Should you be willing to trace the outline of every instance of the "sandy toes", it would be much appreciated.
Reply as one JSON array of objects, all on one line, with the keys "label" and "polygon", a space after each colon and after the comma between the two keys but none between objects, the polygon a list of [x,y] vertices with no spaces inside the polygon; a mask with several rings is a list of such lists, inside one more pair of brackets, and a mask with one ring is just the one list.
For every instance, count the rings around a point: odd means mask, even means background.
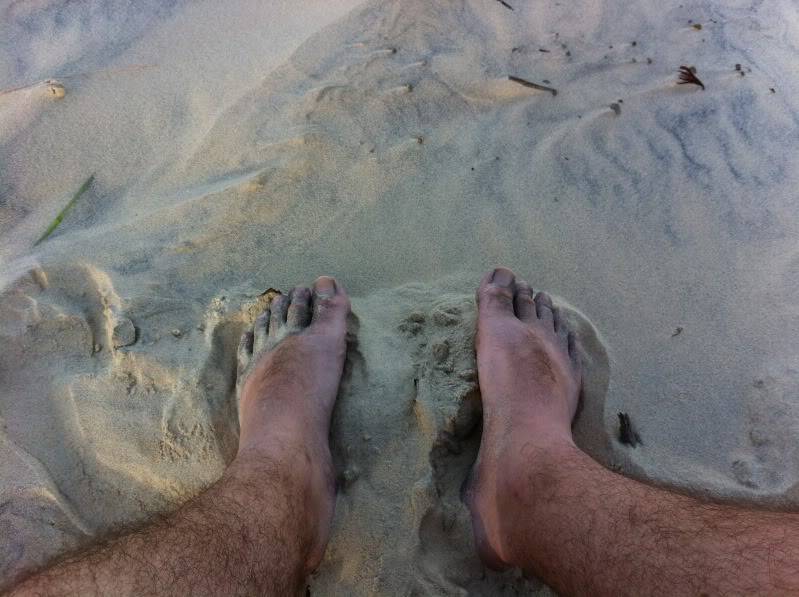
[{"label": "sandy toes", "polygon": [[346,352],[346,319],[351,307],[346,292],[332,277],[319,277],[312,288],[297,287],[288,296],[278,295],[255,321],[253,329],[244,333],[239,346],[241,435],[237,460],[256,463],[262,459],[284,463],[281,469],[292,475],[305,477],[310,486],[311,499],[305,503],[305,518],[313,528],[313,547],[307,558],[307,570],[313,570],[322,559],[333,515],[335,486],[332,461],[328,441],[330,419],[343,371]]},{"label": "sandy toes", "polygon": [[551,442],[572,442],[571,423],[578,405],[582,375],[575,338],[569,331],[547,293],[539,292],[536,296],[527,282],[517,281],[513,272],[505,268],[498,268],[484,277],[478,290],[478,317],[476,342],[477,362],[483,406],[483,431],[480,450],[467,496],[473,520],[476,544],[481,557],[488,566],[497,569],[513,564],[512,548],[505,541],[507,525],[512,524],[516,514],[511,507],[516,500],[502,498],[526,491],[526,482],[515,471],[525,470],[525,455],[531,446]]}]

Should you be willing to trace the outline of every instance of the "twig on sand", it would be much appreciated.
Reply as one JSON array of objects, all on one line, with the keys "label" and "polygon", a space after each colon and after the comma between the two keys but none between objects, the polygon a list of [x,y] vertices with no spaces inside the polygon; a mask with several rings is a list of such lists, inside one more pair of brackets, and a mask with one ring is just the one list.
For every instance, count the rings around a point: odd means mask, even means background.
[{"label": "twig on sand", "polygon": [[553,96],[557,95],[557,90],[551,87],[535,83],[515,76],[509,75],[508,78],[509,80],[524,86],[543,91],[551,92]]},{"label": "twig on sand", "polygon": [[66,214],[70,211],[77,201],[90,186],[94,179],[94,174],[92,174],[82,185],[63,209],[62,209],[43,234],[34,244],[34,247],[38,245],[49,237],[61,223]]},{"label": "twig on sand", "polygon": [[694,67],[682,66],[680,67],[679,80],[677,84],[694,84],[700,86],[704,91],[705,87],[701,80],[696,76]]},{"label": "twig on sand", "polygon": [[[58,79],[67,79],[102,74],[114,74],[147,69],[155,68],[159,65],[153,64],[136,64],[117,68],[100,69],[95,71],[88,71],[69,74],[64,74],[58,75]],[[0,95],[7,94],[27,89],[41,85],[48,85],[52,87],[53,84],[63,86],[57,81],[53,79],[46,80],[7,89],[0,89]],[[51,91],[54,95],[58,95],[57,91],[55,92]]]},{"label": "twig on sand", "polygon": [[514,10],[513,7],[503,0],[497,0],[498,2],[507,8],[511,10]]}]

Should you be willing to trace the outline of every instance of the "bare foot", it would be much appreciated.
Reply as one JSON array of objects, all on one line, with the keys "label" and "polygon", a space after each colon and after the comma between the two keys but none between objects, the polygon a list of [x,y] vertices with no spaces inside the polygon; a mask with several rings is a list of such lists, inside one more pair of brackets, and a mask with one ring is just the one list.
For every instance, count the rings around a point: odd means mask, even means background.
[{"label": "bare foot", "polygon": [[321,561],[328,538],[334,505],[334,475],[328,440],[330,420],[343,371],[346,353],[346,320],[351,306],[343,288],[331,277],[319,277],[312,290],[302,287],[294,288],[289,297],[279,296],[272,301],[269,309],[257,318],[253,330],[244,334],[239,347],[239,368],[242,381],[240,393],[240,439],[236,462],[245,467],[270,463],[278,474],[291,478],[287,486],[302,488],[294,498],[302,516],[308,521],[308,542],[307,571],[313,570]]},{"label": "bare foot", "polygon": [[571,423],[577,408],[581,384],[581,370],[574,339],[560,320],[549,296],[540,291],[536,296],[526,282],[516,282],[514,272],[505,268],[498,268],[484,277],[478,290],[478,317],[476,347],[479,382],[483,406],[483,430],[480,450],[467,494],[478,551],[485,564],[496,569],[516,565],[510,531],[524,513],[518,512],[519,496],[529,491],[528,477],[538,448],[558,444],[573,445]]}]

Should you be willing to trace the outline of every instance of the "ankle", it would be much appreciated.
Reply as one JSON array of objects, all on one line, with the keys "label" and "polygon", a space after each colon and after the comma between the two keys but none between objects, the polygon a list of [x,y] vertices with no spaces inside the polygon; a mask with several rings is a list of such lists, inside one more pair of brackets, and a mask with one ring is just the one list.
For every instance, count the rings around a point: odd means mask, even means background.
[{"label": "ankle", "polygon": [[266,475],[280,478],[295,485],[300,485],[312,477],[319,470],[325,471],[328,466],[333,466],[329,447],[326,442],[315,442],[297,433],[284,429],[280,432],[268,434],[264,437],[257,437],[240,441],[238,452],[230,467],[238,475],[258,479],[263,483]]},{"label": "ankle", "polygon": [[329,429],[329,420],[324,413],[316,413],[312,409],[304,408],[305,397],[300,397],[291,402],[272,402],[268,410],[261,405],[242,404],[240,411],[241,422],[239,444],[239,453],[246,452],[262,453],[266,458],[284,454],[288,450],[296,451],[301,448],[315,447],[322,444],[327,445]]},{"label": "ankle", "polygon": [[[536,452],[552,450],[575,446],[571,426],[571,422],[568,413],[560,414],[542,413],[533,408],[523,408],[513,413],[511,426],[503,417],[495,417],[484,412],[484,420],[483,435],[499,440],[509,453],[508,457],[513,458],[514,454],[518,454],[521,448],[532,450]],[[529,464],[529,457],[524,457],[523,461]]]},{"label": "ankle", "polygon": [[253,517],[254,526],[258,525],[264,516],[269,520],[277,510],[292,515],[281,522],[294,528],[294,536],[304,558],[314,545],[318,533],[317,524],[327,496],[327,490],[334,476],[329,451],[324,455],[315,454],[306,446],[276,446],[274,450],[265,450],[261,447],[241,449],[224,474],[222,481],[227,493],[237,497],[236,502],[252,505],[248,515]]},{"label": "ankle", "polygon": [[552,497],[558,495],[565,477],[564,472],[570,470],[576,456],[584,457],[582,453],[572,440],[571,435],[553,434],[519,443],[515,455],[507,460],[505,474],[498,478],[498,508],[504,513],[502,525],[503,555],[507,564],[520,566],[529,561],[530,536],[526,530],[540,527],[538,523],[520,525],[521,521],[535,521],[548,516],[547,509],[551,504]]},{"label": "ankle", "polygon": [[507,450],[507,463],[506,470],[510,473],[508,477],[519,482],[536,485],[541,473],[558,468],[570,459],[575,452],[580,452],[573,439],[570,431],[551,429],[532,430],[527,429],[524,434],[515,430],[508,436],[509,445],[514,446],[513,450]]}]

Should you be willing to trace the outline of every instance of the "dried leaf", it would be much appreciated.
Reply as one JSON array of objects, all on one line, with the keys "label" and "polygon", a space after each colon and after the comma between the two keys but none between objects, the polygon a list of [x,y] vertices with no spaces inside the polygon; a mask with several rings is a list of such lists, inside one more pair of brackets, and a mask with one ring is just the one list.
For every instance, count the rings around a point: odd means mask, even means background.
[{"label": "dried leaf", "polygon": [[705,87],[703,83],[695,74],[695,68],[686,66],[681,66],[679,70],[679,80],[677,84],[692,84],[700,86],[704,91]]},{"label": "dried leaf", "polygon": [[626,413],[618,412],[619,424],[619,441],[623,444],[635,447],[642,443],[639,435],[633,427],[629,415]]}]

